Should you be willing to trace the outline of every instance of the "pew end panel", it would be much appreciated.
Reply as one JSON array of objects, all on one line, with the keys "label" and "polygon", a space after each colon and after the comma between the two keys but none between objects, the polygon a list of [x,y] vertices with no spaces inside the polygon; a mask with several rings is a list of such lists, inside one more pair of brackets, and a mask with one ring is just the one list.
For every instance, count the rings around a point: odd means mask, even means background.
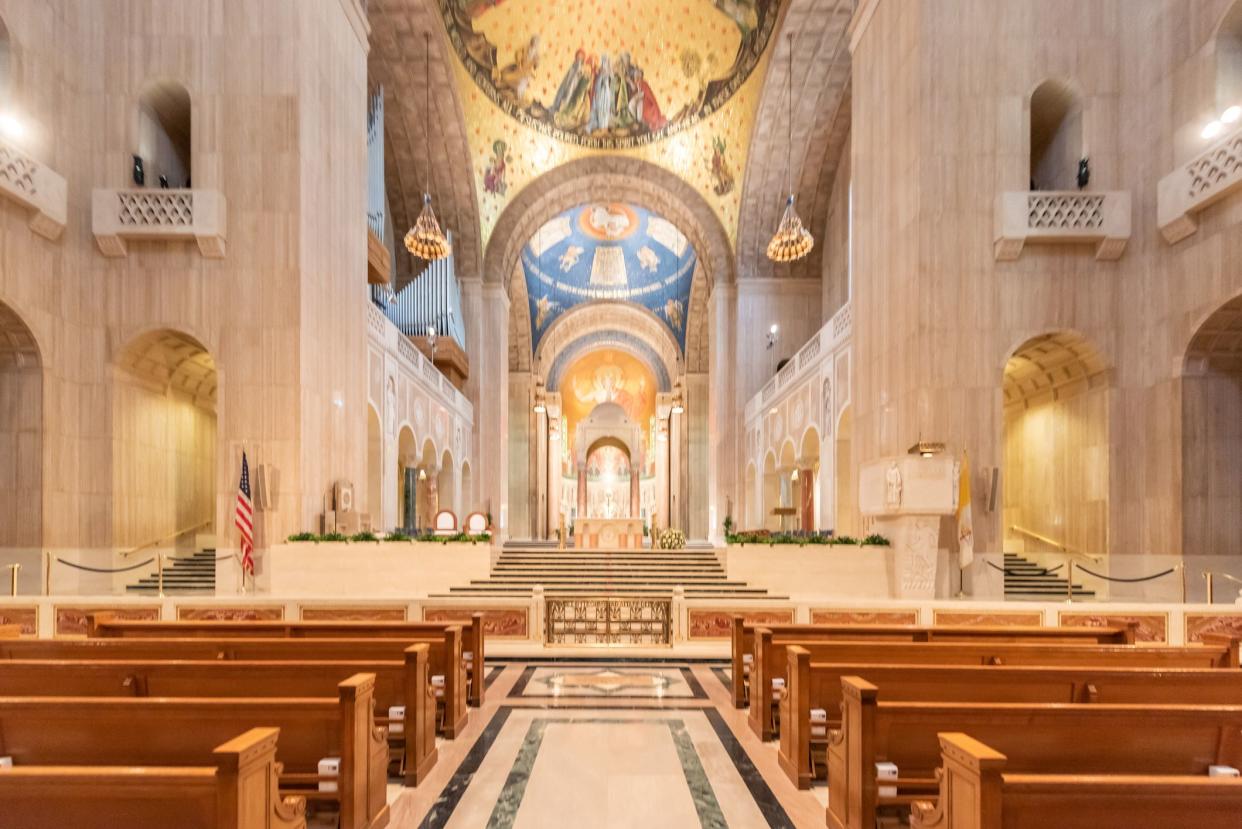
[{"label": "pew end panel", "polygon": [[745,665],[744,656],[751,651],[743,616],[735,613],[731,618],[731,663],[732,697],[734,708],[747,708]]},{"label": "pew end panel", "polygon": [[486,673],[484,663],[485,656],[484,627],[484,613],[478,612],[472,614],[469,632],[469,640],[468,645],[471,655],[471,660],[468,667],[469,673],[469,686],[468,705],[472,707],[481,707],[485,697],[485,682],[484,678]]},{"label": "pew end panel", "polygon": [[749,678],[749,706],[748,721],[752,731],[764,742],[773,740],[776,732],[773,721],[773,715],[776,710],[772,703],[772,672],[766,664],[772,648],[773,634],[771,629],[761,627],[754,630],[753,639],[753,654]]},{"label": "pew end panel", "polygon": [[387,729],[374,723],[374,708],[375,674],[358,673],[340,684],[341,759],[340,780],[352,789],[353,797],[341,797],[340,829],[381,829],[389,823],[389,809],[387,802],[387,771],[389,759]]},{"label": "pew end panel", "polygon": [[810,651],[797,645],[787,648],[787,687],[780,693],[780,717],[782,726],[780,730],[778,760],[780,767],[799,789],[809,789],[811,785],[811,770],[809,764],[811,748],[810,695]]},{"label": "pew end panel", "polygon": [[1110,827],[1193,827],[1197,829],[1233,829],[1238,826],[1242,808],[1242,779],[1169,775],[1089,774],[1081,775],[1054,773],[1018,774],[1007,772],[1008,757],[961,732],[940,733],[942,756],[938,802],[916,801],[911,808],[910,829],[1047,829],[1106,829]]},{"label": "pew end panel", "polygon": [[403,725],[404,735],[404,778],[406,786],[414,786],[424,781],[437,761],[438,751],[435,744],[436,700],[430,680],[429,665],[430,646],[426,644],[414,644],[405,650],[405,701],[406,717]]}]

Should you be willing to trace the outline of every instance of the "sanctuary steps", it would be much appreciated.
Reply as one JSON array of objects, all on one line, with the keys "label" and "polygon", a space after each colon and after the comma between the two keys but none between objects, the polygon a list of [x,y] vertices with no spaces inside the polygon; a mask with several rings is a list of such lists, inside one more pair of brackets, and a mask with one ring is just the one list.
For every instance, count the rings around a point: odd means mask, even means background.
[{"label": "sanctuary steps", "polygon": [[487,578],[471,580],[469,584],[452,587],[440,596],[530,596],[538,585],[551,594],[570,596],[610,595],[644,597],[671,596],[677,587],[683,587],[686,597],[720,599],[788,599],[742,581],[729,579],[712,547],[704,545],[679,550],[635,549],[604,550],[560,549],[555,543],[541,542],[505,543]]},{"label": "sanctuary steps", "polygon": [[[1051,571],[1017,554],[1004,553],[1004,591],[1006,599],[1029,600],[1061,599],[1069,595],[1069,585],[1067,579],[1056,575],[1055,570]],[[1074,598],[1094,598],[1096,593],[1075,582],[1072,589]]]},{"label": "sanctuary steps", "polygon": [[[163,589],[166,594],[198,594],[215,595],[216,549],[204,549],[188,556],[169,559],[163,574]],[[147,594],[154,595],[159,592],[159,581],[158,568],[141,578],[136,582],[126,586],[126,592],[132,594]]]}]

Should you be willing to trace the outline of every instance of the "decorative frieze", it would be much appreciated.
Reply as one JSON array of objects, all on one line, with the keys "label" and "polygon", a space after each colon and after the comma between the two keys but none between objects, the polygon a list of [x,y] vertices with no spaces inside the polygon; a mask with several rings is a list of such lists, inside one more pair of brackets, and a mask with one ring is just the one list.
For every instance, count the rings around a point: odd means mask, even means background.
[{"label": "decorative frieze", "polygon": [[0,139],[0,193],[31,211],[29,226],[33,232],[50,240],[57,240],[65,229],[67,212],[67,185],[65,179],[49,167],[37,161],[12,144]]},{"label": "decorative frieze", "polygon": [[1116,260],[1121,256],[1131,235],[1131,204],[1129,191],[1088,192],[1078,191],[1012,191],[1000,193],[996,202],[994,256],[999,261],[1017,260],[1027,243],[1083,243],[1096,245],[1096,260]]},{"label": "decorative frieze", "polygon": [[1194,215],[1214,202],[1227,196],[1242,184],[1242,126],[1239,126],[1190,160],[1163,177],[1158,184],[1158,224],[1164,237],[1172,245],[1197,232],[1197,222]]},{"label": "decorative frieze", "polygon": [[92,228],[97,244],[104,255],[110,257],[125,257],[128,253],[128,242],[132,240],[192,240],[197,242],[201,254],[208,258],[224,258],[226,250],[226,200],[219,191],[200,189],[95,189],[92,194]]}]

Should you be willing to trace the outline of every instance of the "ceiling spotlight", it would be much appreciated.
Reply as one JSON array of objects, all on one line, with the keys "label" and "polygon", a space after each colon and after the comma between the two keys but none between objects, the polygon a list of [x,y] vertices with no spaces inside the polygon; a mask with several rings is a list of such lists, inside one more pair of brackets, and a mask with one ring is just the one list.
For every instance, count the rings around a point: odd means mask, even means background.
[{"label": "ceiling spotlight", "polygon": [[546,413],[546,406],[542,403],[536,403],[533,410],[537,414],[542,414]]},{"label": "ceiling spotlight", "polygon": [[779,411],[777,407],[772,407],[769,412],[769,414],[774,416],[778,414],[778,410]]},{"label": "ceiling spotlight", "polygon": [[14,141],[19,141],[25,136],[25,129],[23,124],[17,117],[10,113],[0,113],[0,134]]},{"label": "ceiling spotlight", "polygon": [[1204,139],[1211,139],[1220,135],[1224,128],[1223,124],[1219,121],[1213,120],[1203,127],[1201,134]]},{"label": "ceiling spotlight", "polygon": [[1233,105],[1224,110],[1220,117],[1220,121],[1226,124],[1232,124],[1238,121],[1242,114],[1242,107],[1237,105]]},{"label": "ceiling spotlight", "polygon": [[797,481],[799,477],[799,473],[797,467],[791,471],[790,477],[791,481]]},{"label": "ceiling spotlight", "polygon": [[679,403],[672,405],[671,412],[673,414],[683,414],[685,410],[683,406]]}]

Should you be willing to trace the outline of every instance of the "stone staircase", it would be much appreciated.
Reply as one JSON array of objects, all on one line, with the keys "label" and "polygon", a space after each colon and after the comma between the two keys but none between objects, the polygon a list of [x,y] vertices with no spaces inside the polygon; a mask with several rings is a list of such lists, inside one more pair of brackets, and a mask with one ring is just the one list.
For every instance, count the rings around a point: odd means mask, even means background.
[{"label": "stone staircase", "polygon": [[[175,558],[166,563],[163,577],[164,593],[169,594],[215,594],[216,549],[205,549],[188,556]],[[136,582],[126,586],[126,593],[154,595],[159,591],[158,569],[149,575],[142,577]]]},{"label": "stone staircase", "polygon": [[[1004,553],[1004,593],[1006,599],[1046,601],[1064,599],[1070,595],[1067,579],[1059,576],[1055,573],[1049,573],[1047,569],[1017,554]],[[1095,598],[1095,592],[1075,583],[1073,587],[1073,598]]]},{"label": "stone staircase", "polygon": [[546,594],[565,596],[589,596],[606,595],[643,597],[670,596],[677,586],[684,587],[686,598],[731,599],[789,599],[739,581],[729,580],[711,545],[691,545],[681,550],[638,549],[597,551],[571,548],[559,549],[554,542],[509,542],[504,545],[487,579],[473,579],[469,585],[455,586],[440,597],[485,596],[530,597],[538,584]]}]

